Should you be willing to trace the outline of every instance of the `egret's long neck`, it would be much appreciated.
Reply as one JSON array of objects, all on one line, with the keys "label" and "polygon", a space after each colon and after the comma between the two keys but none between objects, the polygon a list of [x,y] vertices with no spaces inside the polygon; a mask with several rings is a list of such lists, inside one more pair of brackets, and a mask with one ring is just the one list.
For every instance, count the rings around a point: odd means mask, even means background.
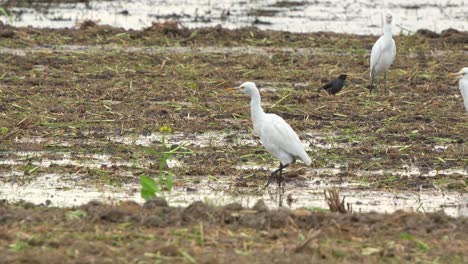
[{"label": "egret's long neck", "polygon": [[391,24],[385,23],[383,27],[383,31],[385,39],[386,38],[392,38],[392,33]]},{"label": "egret's long neck", "polygon": [[263,118],[265,114],[261,106],[261,100],[260,93],[256,89],[251,96],[251,105],[250,103],[251,108],[251,112],[252,118],[254,121],[255,123],[255,120],[259,120]]}]

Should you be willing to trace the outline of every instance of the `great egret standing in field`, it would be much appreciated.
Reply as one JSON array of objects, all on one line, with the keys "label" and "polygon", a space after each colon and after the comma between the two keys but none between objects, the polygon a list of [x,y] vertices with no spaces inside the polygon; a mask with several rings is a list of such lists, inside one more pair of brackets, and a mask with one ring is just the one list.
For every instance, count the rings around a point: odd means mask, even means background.
[{"label": "great egret standing in field", "polygon": [[395,42],[392,37],[391,23],[392,21],[392,15],[388,14],[383,28],[383,34],[376,42],[372,48],[371,52],[370,63],[370,73],[371,83],[369,88],[371,93],[374,88],[373,84],[375,79],[378,74],[384,73],[384,88],[386,94],[386,82],[387,72],[390,66],[394,60],[396,55],[396,47]]},{"label": "great egret standing in field", "polygon": [[295,162],[296,158],[301,159],[307,166],[311,165],[311,160],[307,153],[298,136],[286,121],[278,115],[264,112],[261,106],[261,97],[258,89],[254,82],[245,82],[238,87],[232,89],[238,90],[250,96],[251,98],[251,114],[254,131],[260,138],[262,144],[271,155],[280,160],[280,164],[278,169],[272,172],[265,187],[266,187],[275,179],[277,180],[280,190],[282,186],[282,170],[291,164]]},{"label": "great egret standing in field", "polygon": [[459,71],[460,72],[448,74],[451,76],[460,76],[459,87],[462,97],[464,101],[464,105],[466,109],[467,113],[468,111],[468,67],[464,67]]}]

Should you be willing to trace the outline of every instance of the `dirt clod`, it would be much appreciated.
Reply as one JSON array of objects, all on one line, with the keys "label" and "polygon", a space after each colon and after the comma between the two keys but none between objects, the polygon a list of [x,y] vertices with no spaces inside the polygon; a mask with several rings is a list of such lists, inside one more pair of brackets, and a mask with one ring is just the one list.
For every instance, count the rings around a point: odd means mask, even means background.
[{"label": "dirt clod", "polygon": [[164,198],[160,197],[156,197],[146,201],[143,206],[146,209],[152,209],[156,207],[168,207],[168,203],[167,202]]},{"label": "dirt clod", "polygon": [[263,200],[258,200],[252,208],[252,209],[256,210],[260,212],[264,212],[268,211],[268,207],[267,206]]},{"label": "dirt clod", "polygon": [[243,209],[242,205],[239,203],[231,203],[224,206],[225,211],[226,210],[231,211],[238,211]]},{"label": "dirt clod", "polygon": [[201,221],[210,221],[212,217],[210,213],[211,209],[207,205],[202,202],[195,202],[191,204],[182,212],[182,220],[186,222]]},{"label": "dirt clod", "polygon": [[269,215],[270,221],[270,227],[273,228],[282,228],[286,226],[287,226],[289,220],[290,214],[290,210],[286,208],[281,207],[276,211],[270,211],[268,215]]}]

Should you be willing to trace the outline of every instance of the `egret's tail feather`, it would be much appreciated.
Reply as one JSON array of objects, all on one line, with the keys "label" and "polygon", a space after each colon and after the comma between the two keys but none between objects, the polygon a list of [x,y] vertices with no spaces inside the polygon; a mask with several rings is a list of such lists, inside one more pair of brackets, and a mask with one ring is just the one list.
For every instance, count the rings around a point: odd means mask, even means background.
[{"label": "egret's tail feather", "polygon": [[310,166],[312,162],[310,158],[307,153],[304,153],[304,155],[301,155],[300,159],[308,166]]}]

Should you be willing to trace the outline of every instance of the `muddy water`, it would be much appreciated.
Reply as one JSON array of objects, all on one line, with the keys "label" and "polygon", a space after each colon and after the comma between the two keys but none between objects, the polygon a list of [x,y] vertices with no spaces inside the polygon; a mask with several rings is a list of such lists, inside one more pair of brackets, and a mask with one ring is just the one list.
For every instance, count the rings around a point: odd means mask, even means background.
[{"label": "muddy water", "polygon": [[[139,168],[150,166],[151,162],[146,160],[128,161],[114,160],[110,154],[87,154],[66,152],[42,151],[13,151],[1,153],[0,165],[24,165],[29,164],[42,167],[49,167],[53,165],[65,166],[70,165],[88,168],[98,168],[102,166],[132,167]],[[260,141],[250,133],[246,133],[235,131],[230,132],[209,131],[202,133],[187,133],[179,132],[168,135],[165,142],[169,145],[184,145],[188,147],[195,147],[205,149],[224,147],[230,148],[235,147],[253,147],[260,145]],[[347,164],[332,164],[332,167],[322,168],[311,168],[307,171],[311,176],[330,175],[337,175],[344,172],[358,176],[377,176],[392,175],[404,177],[433,177],[439,175],[451,175],[455,174],[468,175],[468,168],[452,168],[442,169],[420,168],[410,164],[394,169],[366,170],[348,170]],[[16,143],[25,144],[39,144],[66,147],[71,147],[81,145],[101,145],[110,142],[126,145],[137,145],[149,147],[160,144],[163,136],[161,133],[153,133],[146,135],[136,134],[128,135],[108,135],[104,141],[91,138],[83,139],[28,137],[23,137],[15,140]],[[339,138],[333,134],[324,135],[313,131],[304,131],[301,136],[303,145],[310,154],[320,149],[340,149],[347,150],[362,143],[358,139],[351,142],[340,142]],[[275,169],[273,164],[244,163],[238,165],[236,169]],[[188,166],[177,159],[170,159],[167,164],[170,168]],[[455,146],[450,143],[432,146],[435,151],[446,150]],[[387,146],[388,149],[399,148],[403,146]]]},{"label": "muddy water", "polygon": [[[138,183],[132,183],[117,187],[108,185],[92,186],[84,186],[79,183],[83,175],[72,175],[44,174],[37,177],[34,181],[21,185],[14,183],[8,183],[0,185],[0,198],[12,201],[23,200],[37,204],[44,204],[63,207],[75,206],[83,204],[93,200],[97,200],[108,203],[117,203],[123,201],[135,201],[142,204],[143,200],[140,196]],[[334,186],[345,188],[340,193],[352,207],[354,212],[367,212],[374,211],[384,213],[389,213],[398,210],[425,212],[443,211],[453,217],[468,216],[468,194],[462,194],[454,192],[423,191],[419,192],[396,192],[352,190],[359,183],[345,182]],[[277,207],[280,199],[277,194],[277,190],[273,187],[268,191],[251,194],[234,195],[229,192],[230,188],[228,182],[203,180],[199,183],[193,184],[188,188],[176,188],[169,194],[165,194],[166,198],[172,206],[186,206],[195,201],[202,201],[215,205],[224,205],[234,202],[240,203],[244,206],[251,206],[260,199],[264,200],[269,207]],[[298,186],[287,184],[285,194],[282,199],[283,205],[287,206],[286,196],[291,197],[293,201],[290,205],[291,208],[299,208],[303,207],[311,209],[319,210],[328,208],[322,191],[333,186],[321,177],[307,181]],[[15,177],[22,173],[11,173],[6,177]]]},{"label": "muddy water", "polygon": [[468,31],[468,6],[465,0],[418,0],[409,2],[404,0],[384,1],[365,0],[361,1],[348,0],[336,1],[309,0],[303,1],[279,1],[275,0],[261,1],[226,0],[217,1],[203,0],[192,1],[178,0],[169,1],[163,0],[128,1],[120,0],[116,1],[90,1],[86,3],[51,4],[25,4],[21,1],[15,6],[5,8],[12,15],[8,18],[4,16],[0,17],[3,22],[18,26],[51,27],[57,28],[64,27],[74,27],[78,22],[91,19],[100,23],[128,29],[139,29],[149,26],[154,21],[176,20],[186,27],[200,27],[221,25],[227,28],[236,28],[248,26],[256,26],[262,29],[278,30],[296,32],[309,32],[326,31],[357,34],[381,34],[380,25],[385,12],[392,12],[396,26],[393,30],[395,34],[402,32],[413,32],[421,28],[425,28],[438,32],[444,29],[451,28]]},{"label": "muddy water", "polygon": [[[429,212],[441,210],[452,216],[468,216],[468,194],[435,190],[403,191],[363,190],[369,183],[352,180],[364,176],[374,176],[433,177],[439,175],[468,175],[467,168],[450,168],[442,170],[428,169],[423,170],[409,164],[398,169],[386,170],[349,170],[346,164],[332,164],[328,168],[308,168],[303,176],[308,180],[287,183],[284,199],[279,199],[275,186],[263,191],[256,187],[235,187],[231,186],[235,180],[224,177],[209,180],[202,177],[192,178],[188,177],[175,179],[184,183],[184,187],[176,187],[171,194],[164,194],[172,206],[184,206],[199,200],[218,205],[223,205],[237,201],[245,206],[251,206],[259,199],[264,199],[269,206],[276,207],[281,200],[283,205],[287,204],[285,196],[291,196],[293,200],[292,208],[304,207],[326,209],[327,205],[324,199],[323,191],[332,187],[338,187],[348,203],[352,205],[354,211],[359,212],[375,211],[380,212],[392,212],[398,210]],[[9,170],[0,171],[0,198],[12,201],[24,200],[38,204],[50,204],[54,206],[76,206],[92,200],[100,200],[106,202],[117,202],[125,200],[143,202],[139,193],[140,187],[132,169],[145,168],[150,166],[151,161],[140,159],[129,161],[115,159],[109,154],[91,154],[67,151],[9,151],[0,153],[0,166],[7,166]],[[174,133],[167,137],[168,144],[185,144],[189,147],[206,148],[218,147],[255,146],[260,143],[249,133],[208,131],[204,133]],[[154,133],[147,135],[125,135],[121,136],[111,135],[103,139],[88,138],[84,139],[25,137],[16,140],[17,144],[35,144],[59,146],[72,149],[76,145],[101,145],[110,142],[116,144],[150,146],[160,144],[162,134]],[[76,173],[40,173],[24,181],[25,171],[17,169],[27,165],[42,168],[73,167],[81,171],[106,167],[118,167],[119,176],[128,178],[117,186],[86,181],[87,175]],[[311,153],[317,148],[328,149],[348,149],[353,147],[350,143],[339,143],[333,134],[323,135],[310,130],[301,135],[304,144]],[[239,171],[255,169],[270,170],[274,169],[274,164],[244,163],[237,166]],[[178,159],[168,160],[168,168],[189,166]],[[442,150],[454,147],[449,143],[441,145],[435,145],[433,149]],[[339,178],[342,172],[359,177]],[[352,143],[359,144],[359,140]]]}]

